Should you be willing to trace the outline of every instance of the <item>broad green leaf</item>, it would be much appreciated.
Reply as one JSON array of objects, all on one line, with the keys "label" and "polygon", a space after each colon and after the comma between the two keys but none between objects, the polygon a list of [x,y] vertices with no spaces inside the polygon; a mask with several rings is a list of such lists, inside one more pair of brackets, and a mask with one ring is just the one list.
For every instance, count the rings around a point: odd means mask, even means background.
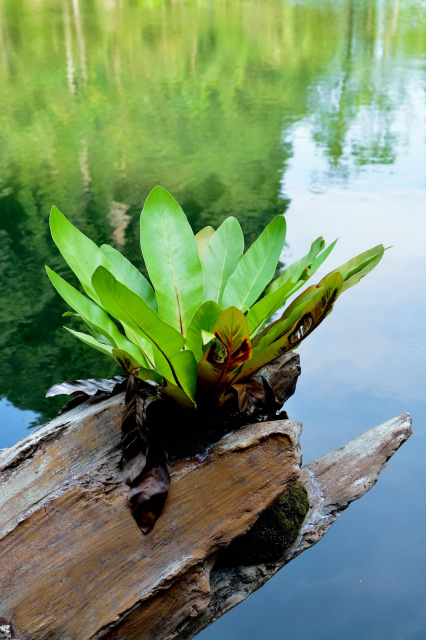
[{"label": "broad green leaf", "polygon": [[[307,295],[310,295],[312,291],[322,286],[336,273],[340,273],[343,279],[343,286],[340,292],[341,293],[357,283],[378,264],[383,256],[384,250],[383,245],[378,245],[372,249],[363,253],[330,272],[316,285],[311,286],[296,298],[285,312],[286,315],[290,314],[295,307],[305,301]],[[314,261],[311,268],[316,270],[331,251],[337,241],[336,239],[317,259],[321,259],[320,263]],[[324,254],[328,254],[324,257],[323,257]]]},{"label": "broad green leaf", "polygon": [[179,385],[191,400],[195,402],[195,398],[197,379],[197,363],[191,350],[185,350],[180,352],[171,358],[171,364],[178,380],[179,380]]},{"label": "broad green leaf", "polygon": [[244,239],[240,224],[234,217],[228,217],[220,226],[212,238],[203,256],[202,263],[204,290],[204,301],[211,300],[219,303],[226,285],[230,277],[234,272],[242,258],[244,249]]},{"label": "broad green leaf", "polygon": [[[277,335],[279,335],[279,327],[277,332],[277,327],[282,326],[283,321],[289,319],[292,315],[294,310],[305,305],[318,291],[321,285],[322,280],[319,284],[314,284],[309,287],[300,293],[286,309],[285,309],[280,318],[279,318],[270,324],[261,331],[253,342],[256,348],[260,344],[264,345],[274,341]],[[267,342],[263,341],[266,335],[268,337]]]},{"label": "broad green leaf", "polygon": [[90,346],[91,346],[114,359],[113,353],[112,352],[114,347],[98,342],[90,335],[75,331],[67,327],[63,327],[73,335],[78,338],[83,342]]},{"label": "broad green leaf", "polygon": [[197,361],[199,361],[203,356],[203,331],[209,333],[213,332],[214,327],[217,320],[223,310],[216,302],[209,300],[202,304],[195,314],[188,328],[186,336],[186,347],[192,351]]},{"label": "broad green leaf", "polygon": [[280,287],[270,293],[256,303],[249,311],[247,315],[247,319],[251,337],[255,336],[263,327],[269,318],[284,305],[287,300],[293,293],[295,283],[291,275],[288,280],[283,282]]},{"label": "broad green leaf", "polygon": [[203,301],[203,281],[201,265],[196,242],[187,218],[179,205],[169,193],[160,187],[156,187],[149,195],[142,211],[140,224],[141,234],[141,246],[145,263],[157,297],[159,316],[183,335],[197,310]]},{"label": "broad green leaf", "polygon": [[241,370],[234,380],[234,382],[253,376],[260,368],[280,355],[297,347],[324,319],[331,311],[335,302],[341,291],[343,284],[343,280],[340,274],[330,274],[323,279],[323,284],[308,301],[295,307],[291,315],[284,320],[274,341],[264,347],[262,343],[253,350],[253,357],[249,362],[245,363]]},{"label": "broad green leaf", "polygon": [[67,303],[71,307],[93,325],[98,331],[112,342],[114,346],[118,346],[121,337],[123,337],[114,323],[100,306],[82,294],[52,270],[46,266],[46,271],[50,280],[57,291]]},{"label": "broad green leaf", "polygon": [[[164,384],[161,389],[166,395],[170,395],[175,401],[190,408],[194,408],[197,373],[197,366],[193,353],[187,350],[180,352],[171,358],[171,363],[182,386],[181,388],[172,384],[165,379]],[[116,349],[112,350],[113,355],[122,368],[126,370],[129,374],[133,375],[143,380],[150,380],[162,385],[162,379],[160,375],[153,370],[141,367],[140,363],[124,350]]]},{"label": "broad green leaf", "polygon": [[149,368],[153,368],[155,360],[154,357],[154,348],[151,342],[148,341],[141,333],[134,330],[129,327],[123,322],[122,323],[123,327],[125,331],[127,338],[141,350],[147,360]]},{"label": "broad green leaf", "polygon": [[104,335],[91,323],[80,314],[73,312],[69,311],[62,314],[63,317],[67,317],[70,316],[79,318],[84,324],[86,328],[92,336],[99,342],[115,347],[115,344],[108,338]]},{"label": "broad green leaf", "polygon": [[[337,239],[332,243],[323,251],[324,241],[321,236],[312,244],[309,252],[301,259],[284,270],[280,277],[278,278],[267,288],[266,293],[268,294],[277,289],[286,280],[288,276],[292,276],[295,281],[293,288],[289,293],[289,296],[293,295],[297,290],[301,288],[304,284],[318,269],[332,251],[337,241]],[[319,251],[322,251],[319,255]]]},{"label": "broad green leaf", "polygon": [[[262,330],[257,336],[253,343],[256,349],[267,334],[269,343],[275,340],[276,326],[290,317],[296,307],[307,302],[316,292],[317,288],[322,287],[327,280],[335,274],[340,273],[343,279],[343,285],[338,295],[347,289],[356,284],[376,266],[382,258],[384,253],[384,249],[383,245],[378,245],[372,249],[363,253],[337,268],[328,274],[316,285],[311,286],[300,294],[291,304],[280,318]],[[331,251],[337,241],[335,241],[324,251],[317,257],[317,262],[314,260],[310,268],[315,272]],[[294,289],[290,294],[294,293]]]},{"label": "broad green leaf", "polygon": [[267,295],[278,289],[291,278],[293,278],[295,283],[297,282],[305,269],[310,266],[313,260],[324,247],[325,243],[323,238],[319,237],[313,242],[309,251],[304,257],[286,267],[279,277],[275,280],[267,287],[266,292]]},{"label": "broad green leaf", "polygon": [[309,302],[312,297],[316,295],[323,281],[315,285],[311,285],[295,298],[289,306],[284,311],[280,318],[270,324],[261,331],[253,342],[255,349],[263,348],[275,340],[281,334],[283,330],[291,324],[298,316],[294,316],[294,311],[299,308],[303,312],[303,307]]},{"label": "broad green leaf", "polygon": [[54,206],[51,211],[50,218],[50,226],[52,237],[59,250],[70,267],[80,281],[87,294],[99,303],[99,299],[92,287],[91,278],[97,267],[101,265],[108,269],[111,268],[107,259],[97,245],[88,238],[69,222],[65,216]]},{"label": "broad green leaf", "polygon": [[300,297],[303,301],[290,306],[288,310],[288,315],[284,315],[285,320],[290,320],[291,316],[300,312],[303,314],[289,337],[289,341],[293,349],[297,347],[325,318],[331,311],[335,302],[342,291],[343,283],[343,279],[339,273],[330,273],[321,280],[316,291],[306,292]]},{"label": "broad green leaf", "polygon": [[[303,308],[313,296],[317,294],[319,286],[317,285],[313,285],[303,292],[303,294],[297,298],[297,305],[292,304],[287,307],[281,316],[276,320],[267,326],[258,334],[253,342],[253,351],[257,353],[260,349],[264,348],[280,336],[303,312]],[[293,313],[299,308],[299,315]]]},{"label": "broad green leaf", "polygon": [[338,240],[337,239],[331,243],[328,247],[313,260],[311,266],[307,268],[307,272],[305,277],[302,279],[306,280],[310,278],[318,269],[322,264],[334,248]]},{"label": "broad green leaf", "polygon": [[214,333],[203,330],[202,331],[202,336],[203,346],[205,346],[215,339],[215,337]]},{"label": "broad green leaf", "polygon": [[[108,346],[112,346],[114,350],[121,351],[134,359],[138,360],[138,366],[149,367],[149,363],[143,351],[138,346],[138,342],[129,340],[124,336],[120,335],[119,343],[120,347],[119,349],[96,329],[96,327],[79,314],[71,312],[67,312],[62,315],[65,316],[70,316],[79,317],[83,322],[90,333],[97,341]],[[147,344],[147,341],[143,341]]]},{"label": "broad green leaf", "polygon": [[142,363],[137,359],[134,358],[132,354],[122,349],[113,348],[112,352],[113,356],[121,367],[131,375],[133,375],[144,381],[153,381],[159,384],[162,382],[162,378],[154,370],[144,367]]},{"label": "broad green leaf", "polygon": [[195,238],[199,254],[200,260],[202,259],[206,249],[215,232],[214,228],[210,226],[206,226],[198,232],[195,236]]},{"label": "broad green leaf", "polygon": [[233,379],[233,383],[250,378],[257,373],[257,371],[283,353],[292,349],[291,345],[288,339],[290,335],[295,329],[303,315],[303,310],[300,308],[295,310],[291,316],[285,321],[281,321],[279,336],[277,340],[268,342],[267,338],[262,345],[259,345],[253,349],[253,355],[251,359],[244,364],[237,376]]},{"label": "broad green leaf", "polygon": [[[291,316],[295,308],[302,304],[304,304],[316,293],[318,288],[322,285],[324,280],[336,272],[334,271],[323,278],[317,285],[312,285],[306,289],[296,298],[292,302],[281,317],[266,327],[258,334],[253,342],[255,348],[265,336],[268,335],[268,344],[274,340],[273,335],[274,335],[275,327]],[[313,268],[312,274],[318,269],[321,264],[329,254],[337,241],[336,240],[320,254],[321,262],[313,263],[302,269],[306,276],[300,277],[300,272],[299,275],[300,279],[290,291],[288,297],[294,294],[304,283],[310,277],[309,270]],[[319,238],[316,242],[320,240]]]},{"label": "broad green leaf", "polygon": [[164,386],[159,390],[164,394],[171,398],[175,403],[184,408],[188,410],[195,410],[196,406],[195,404],[181,388],[169,382],[168,380],[164,379]]},{"label": "broad green leaf", "polygon": [[225,392],[238,368],[251,357],[252,351],[247,321],[243,313],[235,307],[228,307],[219,317],[214,327],[215,340],[207,350],[198,364],[198,390],[200,397],[204,399],[211,395],[218,398]]},{"label": "broad green leaf", "polygon": [[145,300],[147,304],[157,311],[157,302],[154,291],[148,281],[139,270],[118,251],[114,248],[108,245],[102,245],[101,250],[112,267],[112,271],[117,279],[119,280],[135,293]]},{"label": "broad green leaf", "polygon": [[128,339],[120,334],[120,338],[117,342],[117,347],[122,350],[126,351],[132,357],[137,360],[142,367],[150,369],[150,365],[144,352],[139,348],[138,344]]},{"label": "broad green leaf", "polygon": [[46,267],[47,273],[53,285],[66,302],[81,316],[88,329],[95,339],[99,341],[96,331],[103,335],[112,346],[126,350],[134,356],[139,361],[142,366],[148,366],[148,362],[138,346],[121,334],[117,327],[104,310],[91,300],[87,298],[48,267]]},{"label": "broad green leaf", "polygon": [[286,223],[283,216],[277,216],[266,228],[259,237],[248,250],[229,279],[224,291],[223,297],[220,303],[223,308],[234,306],[244,310],[253,305],[273,276],[285,241]]},{"label": "broad green leaf", "polygon": [[163,321],[155,311],[139,296],[131,291],[121,283],[105,268],[99,267],[95,272],[92,279],[92,283],[103,304],[112,316],[124,323],[131,329],[139,333],[153,345],[156,368],[160,374],[179,386],[179,381],[174,372],[171,363],[171,358],[182,350],[184,342],[183,336],[175,329]]},{"label": "broad green leaf", "polygon": [[346,263],[336,269],[331,273],[340,272],[344,281],[342,292],[355,285],[374,268],[375,268],[382,258],[385,250],[383,245],[379,245],[355,257]]}]

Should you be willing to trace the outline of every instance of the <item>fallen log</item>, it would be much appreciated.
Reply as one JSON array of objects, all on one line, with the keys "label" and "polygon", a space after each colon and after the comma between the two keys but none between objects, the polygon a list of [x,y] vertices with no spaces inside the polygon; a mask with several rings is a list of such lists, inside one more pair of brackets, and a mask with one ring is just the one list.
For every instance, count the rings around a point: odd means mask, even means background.
[{"label": "fallen log", "polygon": [[[342,510],[372,487],[388,459],[411,434],[409,415],[404,415],[359,436],[349,444],[300,469],[301,454],[299,446],[300,424],[286,419],[253,424],[223,436],[219,442],[188,458],[175,458],[172,462],[172,484],[167,502],[154,530],[144,537],[131,515],[120,465],[119,429],[123,398],[123,393],[98,404],[85,403],[63,414],[10,449],[0,451],[0,632],[5,637],[31,638],[35,640],[137,640],[190,639],[254,591],[289,561],[321,538]],[[269,555],[268,535],[281,536],[272,529],[276,512],[296,524],[285,545],[273,545],[275,557]]]},{"label": "fallen log", "polygon": [[213,569],[210,575],[211,599],[205,613],[189,622],[185,632],[177,636],[180,640],[189,640],[259,588],[298,555],[318,542],[343,511],[354,501],[360,498],[373,487],[388,461],[411,434],[411,416],[405,413],[377,427],[363,433],[344,446],[302,467],[298,480],[304,485],[308,494],[310,507],[295,542],[277,561],[237,567]]}]

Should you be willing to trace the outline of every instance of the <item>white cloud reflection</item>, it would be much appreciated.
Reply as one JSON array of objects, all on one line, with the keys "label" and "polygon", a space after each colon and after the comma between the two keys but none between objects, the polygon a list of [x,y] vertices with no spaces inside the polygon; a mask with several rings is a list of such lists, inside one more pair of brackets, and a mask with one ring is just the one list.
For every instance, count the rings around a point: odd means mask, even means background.
[{"label": "white cloud reflection", "polygon": [[[371,166],[360,169],[344,183],[328,179],[328,161],[311,138],[309,119],[295,127],[293,134],[294,157],[285,176],[284,193],[292,199],[287,215],[289,247],[283,252],[283,260],[288,263],[302,256],[316,237],[323,235],[327,244],[339,236],[339,243],[314,278],[319,279],[329,271],[359,253],[380,243],[393,247],[385,255],[380,265],[359,284],[341,297],[327,320],[299,349],[302,359],[303,375],[311,379],[317,390],[329,391],[342,384],[379,395],[424,400],[426,380],[424,338],[426,310],[425,284],[426,280],[426,252],[425,130],[424,117],[414,122],[399,149],[393,166]],[[420,105],[415,91],[416,112],[426,116],[423,100]],[[312,175],[318,188],[318,176],[322,176],[319,188],[312,190]]]}]

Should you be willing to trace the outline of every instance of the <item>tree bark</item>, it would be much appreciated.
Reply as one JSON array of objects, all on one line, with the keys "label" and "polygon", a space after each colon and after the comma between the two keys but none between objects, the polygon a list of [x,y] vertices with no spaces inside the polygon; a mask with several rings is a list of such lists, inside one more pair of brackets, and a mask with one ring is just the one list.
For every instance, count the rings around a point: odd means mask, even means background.
[{"label": "tree bark", "polygon": [[[14,637],[38,640],[143,640],[190,639],[262,585],[284,565],[320,539],[343,510],[372,487],[389,458],[411,434],[410,419],[407,413],[363,434],[345,446],[301,468],[299,440],[301,424],[286,419],[253,424],[226,435],[215,445],[190,459],[172,460],[172,485],[164,510],[152,532],[144,537],[131,515],[120,465],[119,427],[123,401],[122,394],[97,404],[84,403],[43,426],[13,448],[0,451],[0,638]],[[226,567],[224,551],[232,541],[240,540],[259,518],[296,479],[306,488],[310,507],[294,543],[272,562],[247,565],[242,558],[240,566]]]}]

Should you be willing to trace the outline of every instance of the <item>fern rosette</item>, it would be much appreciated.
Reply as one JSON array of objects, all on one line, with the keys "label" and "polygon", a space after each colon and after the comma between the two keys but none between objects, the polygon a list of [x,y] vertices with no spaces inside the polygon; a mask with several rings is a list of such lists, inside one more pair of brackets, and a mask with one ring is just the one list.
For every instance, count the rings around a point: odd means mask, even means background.
[{"label": "fern rosette", "polygon": [[142,211],[140,223],[142,252],[150,281],[117,250],[107,244],[99,247],[77,229],[53,206],[50,225],[54,241],[79,280],[86,295],[81,293],[47,267],[47,272],[53,285],[83,322],[88,333],[67,329],[82,341],[116,360],[126,371],[142,380],[154,382],[161,393],[189,409],[195,409],[198,403],[222,403],[234,383],[251,377],[266,364],[285,352],[293,349],[323,321],[342,292],[355,284],[378,264],[384,253],[383,245],[376,246],[336,269],[294,299],[278,319],[268,325],[269,321],[314,274],[333,249],[335,241],[326,248],[323,238],[318,238],[304,257],[288,267],[273,281],[286,238],[286,224],[284,216],[276,216],[245,254],[243,233],[237,220],[232,217],[226,219],[216,231],[207,226],[195,236],[182,209],[170,194],[159,186],[149,194]]},{"label": "fern rosette", "polygon": [[[356,284],[380,262],[385,250],[383,245],[376,246],[335,269],[316,284],[295,295],[315,273],[333,249],[335,242],[326,247],[322,237],[315,240],[306,255],[286,268],[274,279],[286,237],[286,222],[283,216],[275,217],[245,253],[244,238],[239,222],[233,217],[227,218],[216,230],[207,226],[195,236],[185,214],[172,196],[159,186],[147,198],[140,217],[141,249],[149,280],[116,249],[107,245],[99,247],[77,229],[53,206],[49,225],[56,245],[81,284],[83,294],[47,267],[51,282],[73,311],[64,314],[78,316],[84,325],[85,333],[67,328],[77,338],[115,360],[130,376],[122,438],[127,469],[137,520],[145,533],[151,529],[167,495],[168,483],[167,457],[158,443],[153,446],[146,428],[146,397],[153,393],[156,399],[167,397],[186,411],[216,408],[235,398],[241,411],[250,404],[247,395],[262,400],[262,390],[253,378],[263,367],[281,355],[296,348],[328,315],[342,292]],[[132,450],[140,439],[139,453]]]}]

